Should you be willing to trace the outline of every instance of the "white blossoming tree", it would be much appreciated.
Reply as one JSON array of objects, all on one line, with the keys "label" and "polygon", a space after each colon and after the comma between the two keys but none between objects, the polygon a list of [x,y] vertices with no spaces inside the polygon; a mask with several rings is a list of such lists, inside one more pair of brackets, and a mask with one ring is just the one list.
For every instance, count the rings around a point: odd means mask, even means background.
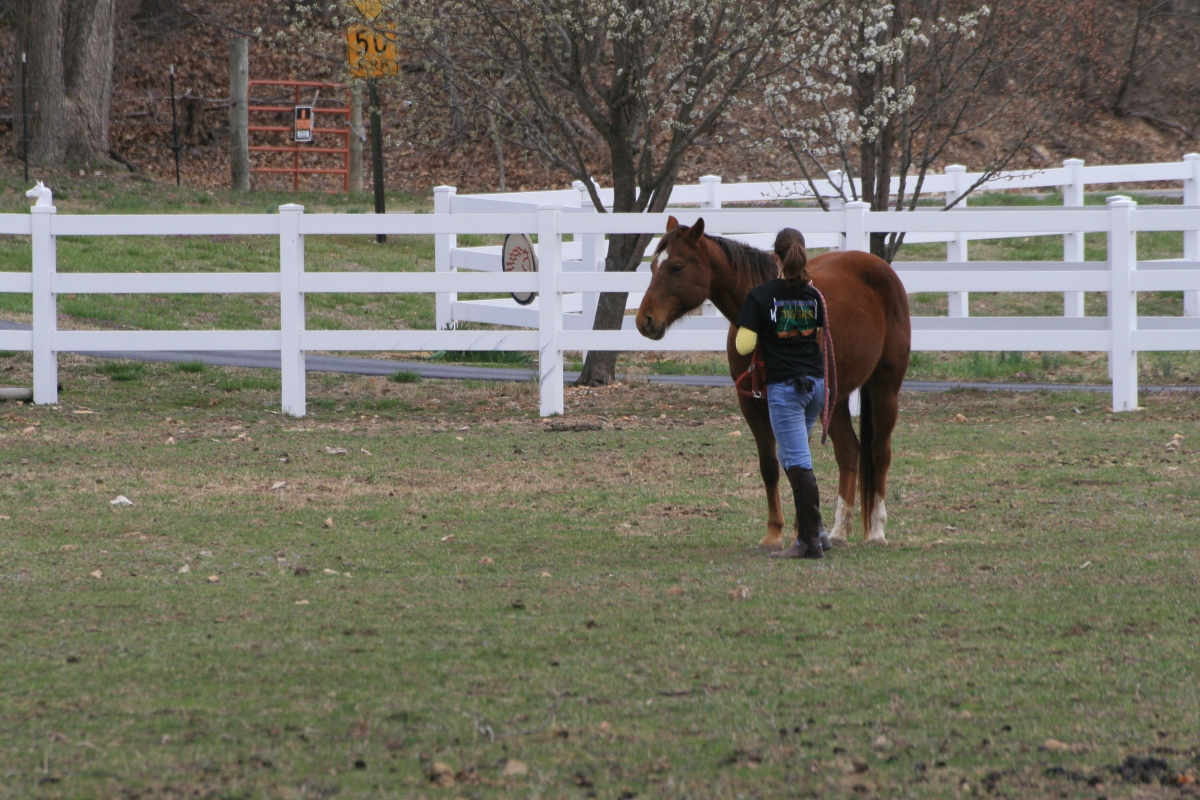
[{"label": "white blossoming tree", "polygon": [[[1035,0],[991,0],[988,6],[976,0],[848,0],[824,7],[817,23],[820,31],[766,87],[767,106],[779,136],[812,189],[813,179],[842,171],[842,198],[869,202],[873,210],[914,210],[920,199],[926,175],[951,144],[1001,120],[1013,134],[990,152],[979,180],[968,193],[1009,164],[1031,139],[1053,127],[1068,106],[1046,107],[1046,85],[1063,79],[1072,64],[1061,59],[1045,58],[1057,42],[1056,25],[1045,24],[1047,9]],[[872,252],[891,262],[903,241],[902,234],[872,234]],[[1027,27],[1021,24],[1033,4],[1043,24]],[[898,187],[891,188],[891,176],[898,175]],[[861,194],[853,180],[861,178]]]},{"label": "white blossoming tree", "polygon": [[[594,188],[596,183],[613,185],[615,212],[663,211],[686,153],[700,142],[716,141],[733,108],[761,97],[761,83],[791,59],[805,38],[808,17],[831,0],[381,0],[381,12],[370,24],[380,31],[394,28],[407,65],[392,87],[413,102],[408,114],[428,120],[486,119],[486,134],[533,153],[587,185],[598,212],[605,210]],[[649,242],[649,235],[612,236],[606,271],[635,271]],[[617,353],[590,352],[579,381],[586,385],[613,381]],[[601,296],[595,328],[619,329],[625,312],[626,295],[613,293]],[[360,14],[361,1],[343,8],[348,20]]]}]

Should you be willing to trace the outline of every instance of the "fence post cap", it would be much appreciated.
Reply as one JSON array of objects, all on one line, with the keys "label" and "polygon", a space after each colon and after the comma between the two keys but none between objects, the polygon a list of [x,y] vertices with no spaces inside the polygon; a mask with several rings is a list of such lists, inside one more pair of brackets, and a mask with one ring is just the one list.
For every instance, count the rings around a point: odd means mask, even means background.
[{"label": "fence post cap", "polygon": [[1121,195],[1114,195],[1106,198],[1106,204],[1111,207],[1126,207],[1131,206],[1136,207],[1137,203],[1127,196]]},{"label": "fence post cap", "polygon": [[844,207],[848,210],[853,209],[862,209],[866,210],[870,208],[870,204],[864,201],[858,200],[860,201],[850,201],[846,202]]},{"label": "fence post cap", "polygon": [[548,211],[561,211],[563,206],[556,204],[541,204],[537,207],[539,212]]},{"label": "fence post cap", "polygon": [[1064,167],[1084,166],[1085,162],[1083,159],[1072,158],[1070,159],[1066,159],[1062,162]]},{"label": "fence post cap", "polygon": [[303,212],[305,208],[303,205],[290,203],[286,204],[280,205],[278,209],[280,213],[288,212],[291,213],[298,213]]},{"label": "fence post cap", "polygon": [[947,165],[944,170],[945,173],[957,173],[966,172],[967,167],[963,165]]},{"label": "fence post cap", "polygon": [[722,177],[715,175],[706,175],[699,178],[699,183],[703,184],[714,183],[718,184],[722,182]]},{"label": "fence post cap", "polygon": [[1195,161],[1200,160],[1200,153],[1188,153],[1181,158],[1185,161]]},{"label": "fence post cap", "polygon": [[52,213],[53,205],[53,194],[51,189],[45,186],[43,182],[39,180],[35,186],[26,192],[27,198],[34,199],[36,202],[32,209],[44,213]]},{"label": "fence post cap", "polygon": [[436,194],[446,193],[451,194],[455,194],[457,190],[456,186],[443,185],[441,186],[437,186],[433,188],[433,192]]}]

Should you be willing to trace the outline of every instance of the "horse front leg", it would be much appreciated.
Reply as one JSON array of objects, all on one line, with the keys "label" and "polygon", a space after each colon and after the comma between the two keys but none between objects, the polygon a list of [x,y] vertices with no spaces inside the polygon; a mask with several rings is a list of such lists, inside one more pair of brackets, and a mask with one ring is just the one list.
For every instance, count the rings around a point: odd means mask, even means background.
[{"label": "horse front leg", "polygon": [[853,524],[856,485],[859,456],[859,441],[853,427],[848,398],[843,398],[835,404],[830,426],[829,435],[833,442],[839,474],[838,497],[834,524],[829,536],[833,546],[844,546],[848,543]]},{"label": "horse front leg", "polygon": [[782,534],[784,523],[781,507],[779,489],[780,469],[776,453],[776,445],[765,400],[739,396],[739,405],[755,439],[758,452],[760,471],[766,492],[768,511],[767,532],[759,544],[760,549],[770,551],[782,549],[784,545]]}]

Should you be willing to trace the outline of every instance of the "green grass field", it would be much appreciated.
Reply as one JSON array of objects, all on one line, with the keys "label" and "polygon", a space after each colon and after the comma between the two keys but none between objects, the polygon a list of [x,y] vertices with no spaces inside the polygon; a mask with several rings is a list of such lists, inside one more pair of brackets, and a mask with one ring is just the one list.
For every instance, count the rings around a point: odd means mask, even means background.
[{"label": "green grass field", "polygon": [[[766,519],[753,445],[729,389],[622,386],[568,391],[568,417],[600,429],[549,433],[536,417],[536,386],[309,376],[310,417],[279,417],[277,374],[194,365],[133,365],[64,356],[59,407],[0,406],[0,798],[585,798],[968,797],[1176,798],[1191,792],[1200,756],[1198,683],[1198,397],[1187,393],[1145,396],[1143,412],[1108,415],[1103,395],[904,394],[888,499],[890,547],[855,545],[817,563],[773,563],[755,550]],[[827,521],[835,475],[830,447],[815,447]],[[29,382],[28,355],[0,356],[5,382]]]}]

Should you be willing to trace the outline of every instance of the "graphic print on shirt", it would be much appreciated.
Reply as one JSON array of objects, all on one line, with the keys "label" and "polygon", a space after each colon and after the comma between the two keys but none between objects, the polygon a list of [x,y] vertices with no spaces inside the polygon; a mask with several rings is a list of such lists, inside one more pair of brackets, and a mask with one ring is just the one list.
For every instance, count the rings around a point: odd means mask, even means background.
[{"label": "graphic print on shirt", "polygon": [[797,336],[811,336],[817,327],[818,302],[814,299],[810,300],[784,300],[774,299],[774,305],[770,313],[771,319],[775,323],[776,335],[780,340]]}]

